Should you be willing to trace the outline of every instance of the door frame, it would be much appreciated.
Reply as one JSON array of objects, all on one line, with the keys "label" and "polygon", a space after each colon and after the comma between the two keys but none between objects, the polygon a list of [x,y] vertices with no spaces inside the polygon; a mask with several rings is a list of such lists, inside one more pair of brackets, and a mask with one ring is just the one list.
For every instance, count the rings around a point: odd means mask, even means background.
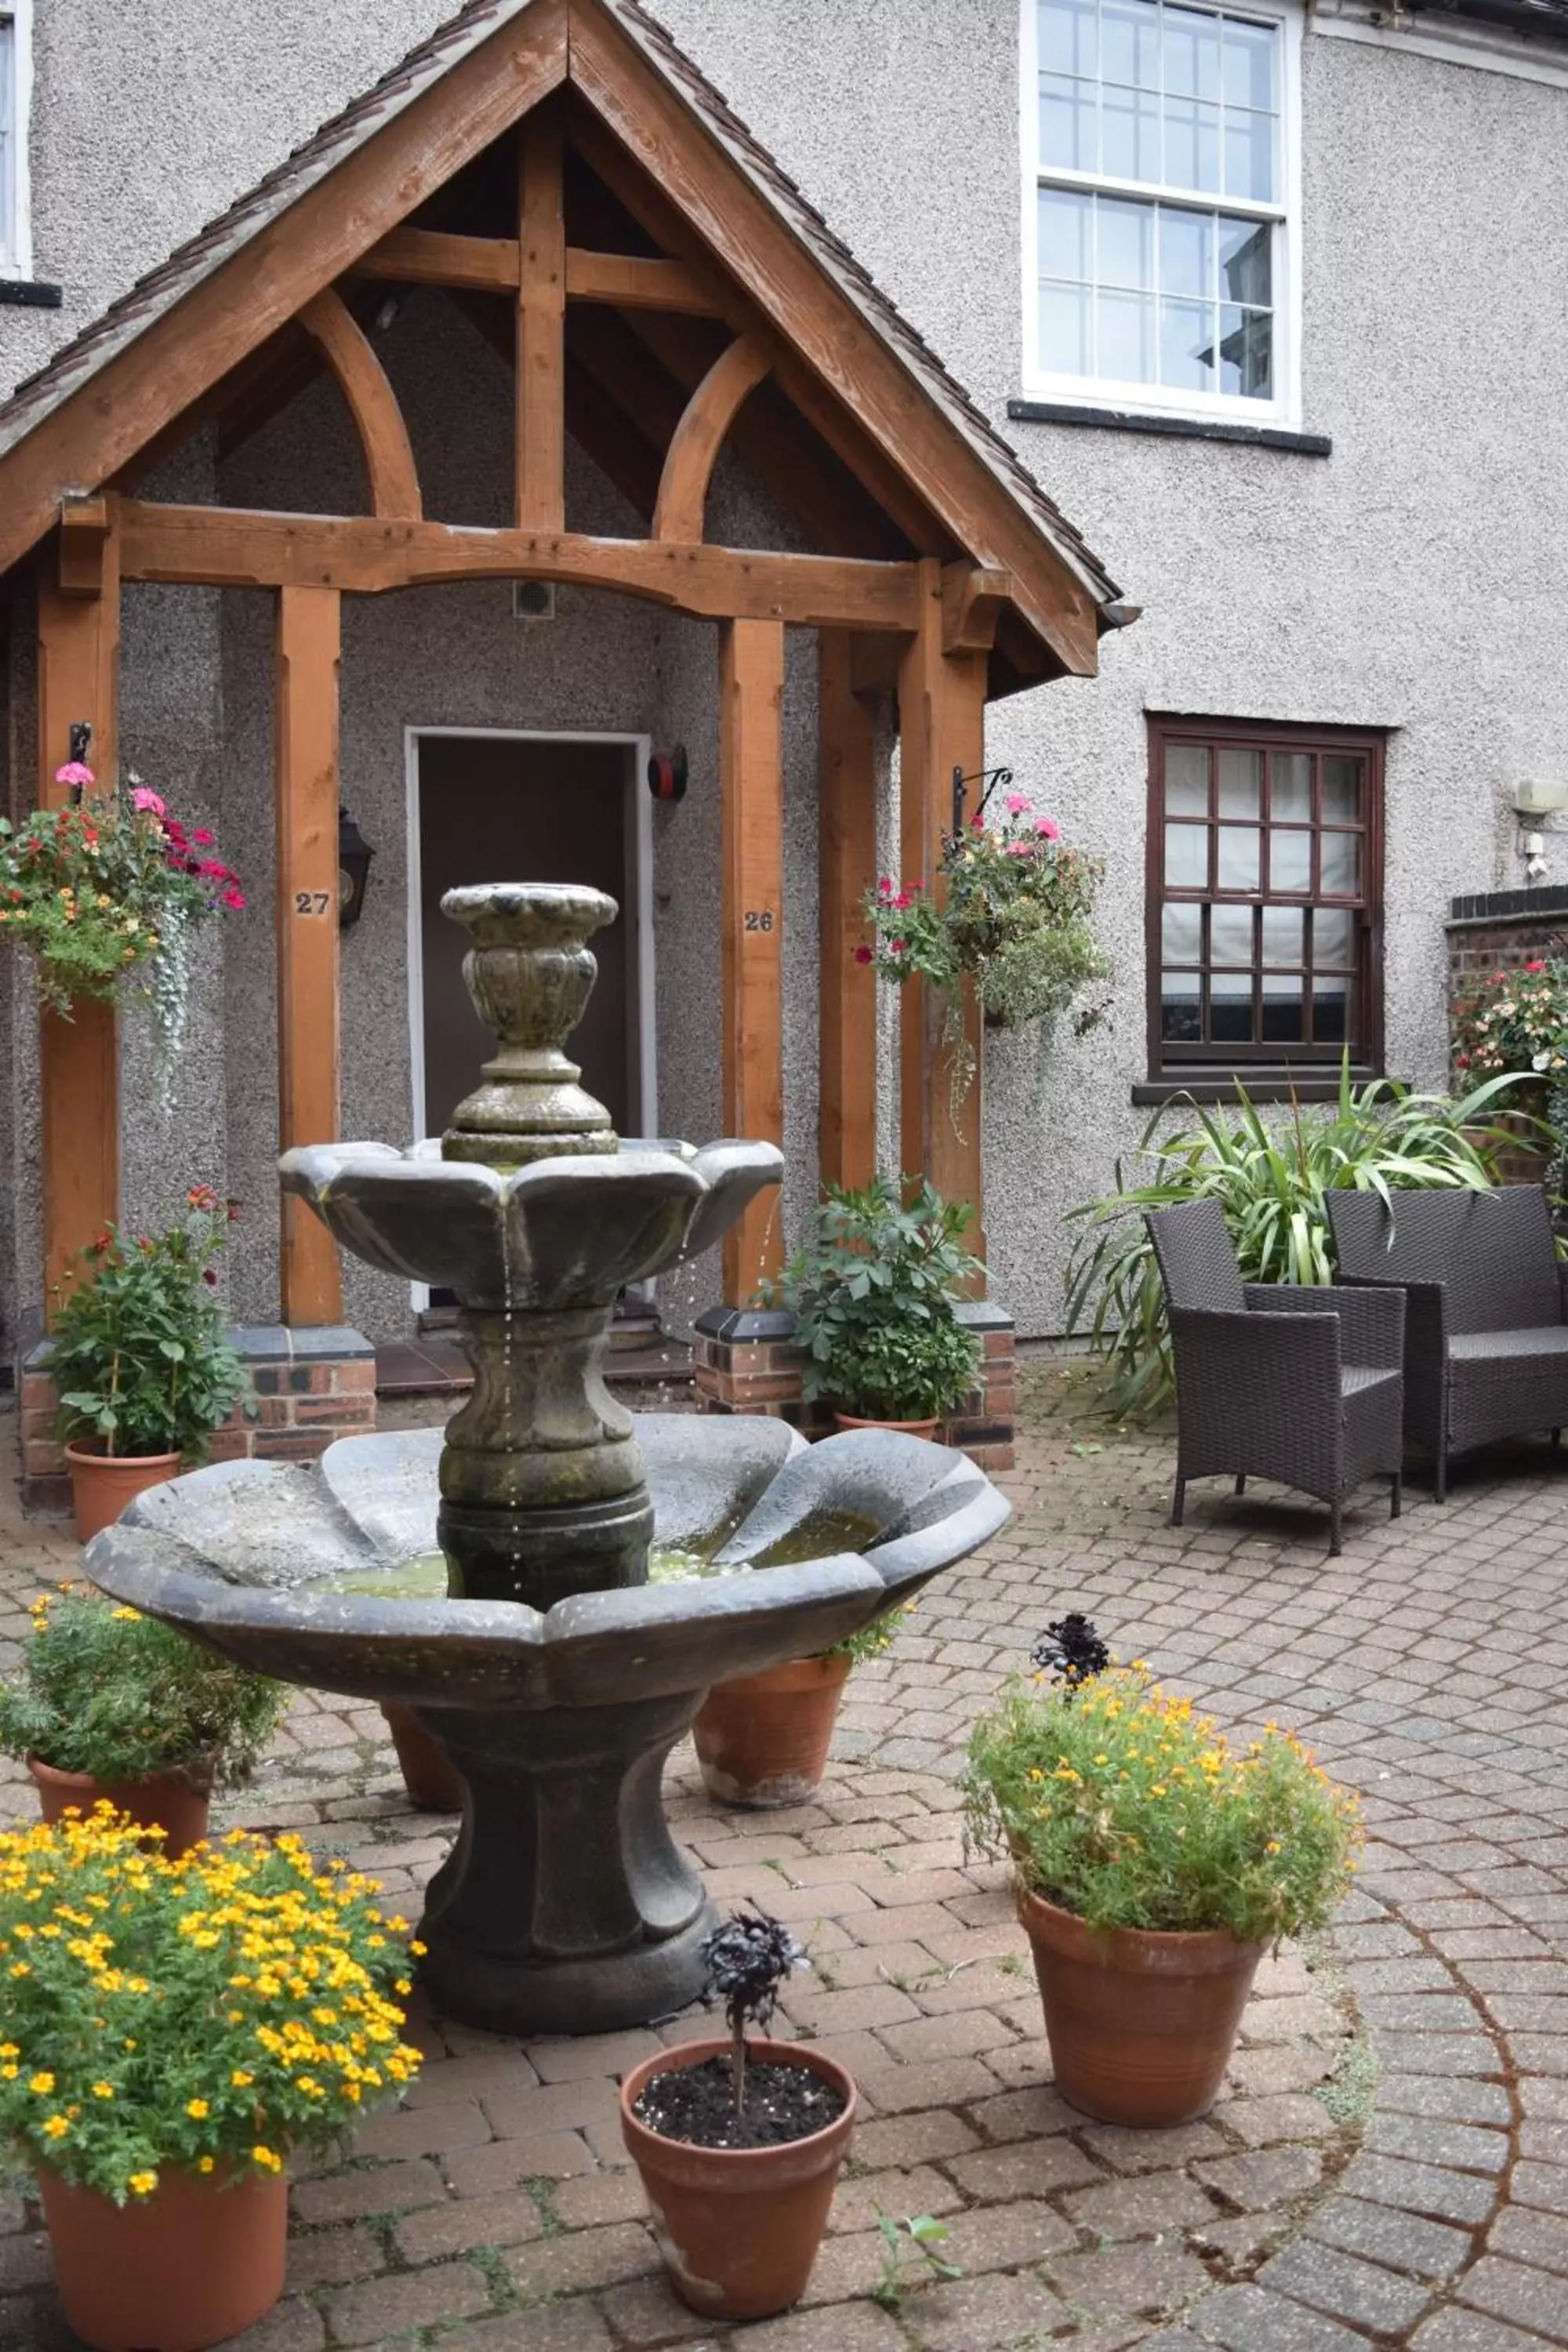
[{"label": "door frame", "polygon": [[[623,746],[629,751],[626,789],[630,797],[630,823],[626,825],[626,871],[622,904],[630,923],[628,972],[636,999],[636,1035],[630,1072],[636,1084],[637,1132],[650,1138],[658,1132],[652,802],[645,782],[652,740],[647,733],[604,730],[446,725],[431,723],[405,725],[406,899],[406,959],[408,992],[410,1101],[414,1141],[424,1139],[426,1120],[420,811],[420,745],[426,738],[502,740],[510,741]],[[411,1285],[416,1312],[429,1304],[426,1285]]]}]

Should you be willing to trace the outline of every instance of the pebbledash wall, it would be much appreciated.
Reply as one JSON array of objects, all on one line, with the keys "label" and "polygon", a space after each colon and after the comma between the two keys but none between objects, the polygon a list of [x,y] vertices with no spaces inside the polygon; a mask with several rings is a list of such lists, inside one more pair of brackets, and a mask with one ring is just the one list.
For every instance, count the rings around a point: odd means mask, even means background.
[{"label": "pebbledash wall", "polygon": [[[1165,711],[1388,729],[1385,963],[1388,1068],[1426,1085],[1443,1079],[1449,901],[1521,882],[1512,796],[1526,782],[1568,787],[1568,543],[1558,528],[1568,428],[1568,51],[1460,29],[1384,35],[1344,14],[1310,20],[1302,48],[1303,419],[1331,455],[1007,419],[1023,385],[1017,0],[659,0],[659,13],[1020,450],[1146,616],[1104,646],[1100,677],[1055,685],[993,709],[987,751],[1107,866],[1100,928],[1116,963],[1114,1020],[1086,1042],[991,1039],[985,1145],[993,1287],[1027,1335],[1059,1329],[1068,1207],[1104,1188],[1142,1129],[1146,712]],[[403,730],[408,723],[622,730],[689,741],[696,782],[686,803],[655,819],[660,1128],[701,1136],[718,1131],[718,886],[712,629],[564,589],[552,628],[519,630],[504,593],[474,586],[351,604],[344,655],[345,796],[378,852],[363,920],[344,943],[344,1114],[347,1131],[408,1138]],[[66,289],[61,311],[0,310],[0,380],[13,381],[449,12],[444,0],[383,0],[375,12],[321,11],[310,0],[174,0],[150,16],[101,0],[58,0],[38,14],[34,267]],[[229,1278],[235,1314],[261,1324],[276,1316],[268,623],[264,597],[139,588],[126,599],[123,752],[213,821],[254,899],[203,980],[176,1126],[127,1118],[126,1211],[147,1218],[198,1177],[243,1200]],[[436,298],[415,297],[384,341],[437,515],[492,520],[506,477],[504,373]],[[788,1230],[809,1203],[815,1152],[815,802],[810,639],[792,640],[787,712]],[[355,460],[328,393],[317,391],[221,467],[206,446],[186,452],[169,485],[182,495],[293,502],[306,466],[359,502]],[[36,1058],[30,1014],[3,1001],[16,1201],[0,1213],[11,1338],[37,1309]],[[13,796],[30,786],[28,617],[17,612],[5,691]],[[374,1338],[407,1321],[407,1292],[354,1268],[345,1311]],[[584,527],[632,529],[606,483],[580,465],[571,496]],[[699,1266],[665,1302],[679,1325],[712,1301],[717,1273]],[[750,493],[731,476],[721,488],[724,530],[745,535]],[[126,1103],[140,1106],[141,1040],[126,1039]],[[1548,834],[1546,882],[1568,878],[1564,838]],[[452,365],[463,369],[462,433],[450,433]],[[884,1049],[879,1089],[890,1138],[893,1081]]]}]

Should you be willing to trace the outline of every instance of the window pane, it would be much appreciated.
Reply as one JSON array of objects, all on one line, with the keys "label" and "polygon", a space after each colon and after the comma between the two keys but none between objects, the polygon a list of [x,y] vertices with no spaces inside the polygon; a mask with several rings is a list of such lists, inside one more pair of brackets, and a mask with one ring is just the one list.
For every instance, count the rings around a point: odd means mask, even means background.
[{"label": "window pane", "polygon": [[1095,0],[1038,0],[1038,44],[1040,67],[1044,69],[1091,78],[1097,70]]},{"label": "window pane", "polygon": [[1109,175],[1127,179],[1154,182],[1161,177],[1159,146],[1159,109],[1156,98],[1107,85],[1103,89],[1102,169]]},{"label": "window pane", "polygon": [[1220,94],[1220,21],[1215,15],[1167,6],[1164,13],[1164,88],[1169,92],[1212,100]]},{"label": "window pane", "polygon": [[1321,761],[1321,819],[1326,824],[1360,822],[1362,817],[1362,781],[1363,763],[1360,758],[1340,755],[1326,755]]},{"label": "window pane", "polygon": [[1040,136],[1042,159],[1047,165],[1079,170],[1094,170],[1097,163],[1095,149],[1095,89],[1093,84],[1073,81],[1056,75],[1040,75]]},{"label": "window pane", "polygon": [[1304,1021],[1305,1015],[1301,979],[1266,974],[1263,979],[1262,1042],[1301,1042],[1305,1035]]},{"label": "window pane", "polygon": [[1361,836],[1355,834],[1325,832],[1321,837],[1321,892],[1327,896],[1349,896],[1360,892],[1360,858]]},{"label": "window pane", "polygon": [[1210,962],[1216,967],[1251,966],[1253,958],[1253,916],[1251,908],[1215,904],[1211,909]]},{"label": "window pane", "polygon": [[1087,377],[1091,372],[1089,346],[1089,295],[1087,289],[1043,284],[1040,289],[1040,362],[1047,370]]},{"label": "window pane", "polygon": [[1167,812],[1173,814],[1207,815],[1209,809],[1209,755],[1206,746],[1174,742],[1167,747],[1165,761],[1165,796]]},{"label": "window pane", "polygon": [[1211,1034],[1216,1042],[1252,1042],[1254,1036],[1251,974],[1234,973],[1215,974],[1211,983]]},{"label": "window pane", "polygon": [[1270,890],[1276,893],[1308,893],[1311,887],[1311,835],[1304,831],[1285,831],[1275,829],[1270,834]]},{"label": "window pane", "polygon": [[1096,275],[1100,285],[1152,290],[1153,283],[1153,248],[1154,206],[1100,197],[1097,209],[1098,257]]},{"label": "window pane", "polygon": [[1221,297],[1230,301],[1252,307],[1268,307],[1272,301],[1271,280],[1272,230],[1268,224],[1258,224],[1221,215],[1218,220]]},{"label": "window pane", "polygon": [[1251,397],[1268,398],[1271,391],[1272,314],[1267,311],[1242,310],[1227,305],[1221,307],[1220,322],[1221,391]]},{"label": "window pane", "polygon": [[1208,833],[1205,826],[1167,824],[1165,830],[1165,880],[1168,887],[1196,889],[1206,887],[1208,876]]},{"label": "window pane", "polygon": [[1219,140],[1219,108],[1210,102],[1175,98],[1165,100],[1163,181],[1173,187],[1217,192],[1220,186]]},{"label": "window pane", "polygon": [[1214,310],[1212,305],[1164,299],[1161,305],[1160,382],[1166,385],[1205,391],[1215,389],[1214,352]]},{"label": "window pane", "polygon": [[1262,753],[1258,750],[1223,745],[1217,753],[1218,806],[1221,815],[1258,817],[1260,812]]},{"label": "window pane", "polygon": [[1100,70],[1106,82],[1126,85],[1152,91],[1159,88],[1159,9],[1152,0],[1103,0],[1100,17],[1101,47]]},{"label": "window pane", "polygon": [[1047,187],[1039,192],[1038,222],[1038,267],[1043,277],[1088,282],[1091,278],[1090,241],[1093,199],[1089,194]]},{"label": "window pane", "polygon": [[1304,914],[1300,908],[1265,907],[1262,918],[1263,937],[1262,961],[1267,966],[1300,966],[1304,961]]},{"label": "window pane", "polygon": [[1161,1030],[1163,1038],[1172,1041],[1196,1044],[1202,1039],[1200,983],[1195,974],[1184,972],[1166,972],[1163,979]]},{"label": "window pane", "polygon": [[1214,216],[1163,205],[1159,209],[1161,290],[1165,293],[1211,299],[1213,290],[1214,244]]},{"label": "window pane", "polygon": [[1344,1044],[1349,1036],[1349,982],[1346,979],[1317,976],[1314,981],[1312,1002],[1313,1037],[1317,1043]]},{"label": "window pane", "polygon": [[1226,19],[1223,27],[1224,93],[1228,104],[1269,110],[1276,106],[1274,65],[1278,36],[1272,28]]},{"label": "window pane", "polygon": [[1271,811],[1273,818],[1310,822],[1312,815],[1312,764],[1310,753],[1275,751],[1270,754],[1270,780]]},{"label": "window pane", "polygon": [[1101,378],[1140,383],[1153,382],[1153,297],[1102,289],[1096,299],[1098,337],[1096,373]]},{"label": "window pane", "polygon": [[1354,962],[1354,919],[1349,911],[1321,909],[1314,913],[1312,923],[1312,947],[1314,965],[1320,973],[1325,967],[1352,967]]},{"label": "window pane", "polygon": [[1220,888],[1254,892],[1259,887],[1260,833],[1257,828],[1226,825],[1219,827],[1218,879]]},{"label": "window pane", "polygon": [[1231,196],[1270,202],[1274,195],[1274,153],[1275,124],[1272,116],[1226,108],[1225,121],[1225,192]]},{"label": "window pane", "polygon": [[1201,959],[1202,910],[1197,905],[1167,904],[1162,911],[1162,943],[1163,961],[1168,965],[1198,964]]}]

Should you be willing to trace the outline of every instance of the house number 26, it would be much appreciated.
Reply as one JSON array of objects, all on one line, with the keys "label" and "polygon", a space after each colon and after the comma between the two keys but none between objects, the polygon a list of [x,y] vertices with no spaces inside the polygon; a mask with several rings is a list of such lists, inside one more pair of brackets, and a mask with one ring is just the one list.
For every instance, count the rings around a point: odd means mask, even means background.
[{"label": "house number 26", "polygon": [[318,917],[326,915],[331,902],[330,894],[324,891],[297,891],[294,895],[294,910],[299,916]]},{"label": "house number 26", "polygon": [[770,933],[775,929],[775,916],[773,909],[746,909],[743,913],[743,929],[750,933]]}]

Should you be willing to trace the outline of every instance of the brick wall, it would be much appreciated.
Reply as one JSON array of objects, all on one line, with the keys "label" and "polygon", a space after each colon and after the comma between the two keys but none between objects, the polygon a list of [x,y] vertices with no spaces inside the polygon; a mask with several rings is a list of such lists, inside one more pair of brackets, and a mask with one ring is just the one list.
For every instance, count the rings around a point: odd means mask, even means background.
[{"label": "brick wall", "polygon": [[1459,897],[1452,900],[1450,919],[1447,926],[1450,1004],[1492,971],[1519,968],[1544,953],[1568,951],[1568,887]]}]

